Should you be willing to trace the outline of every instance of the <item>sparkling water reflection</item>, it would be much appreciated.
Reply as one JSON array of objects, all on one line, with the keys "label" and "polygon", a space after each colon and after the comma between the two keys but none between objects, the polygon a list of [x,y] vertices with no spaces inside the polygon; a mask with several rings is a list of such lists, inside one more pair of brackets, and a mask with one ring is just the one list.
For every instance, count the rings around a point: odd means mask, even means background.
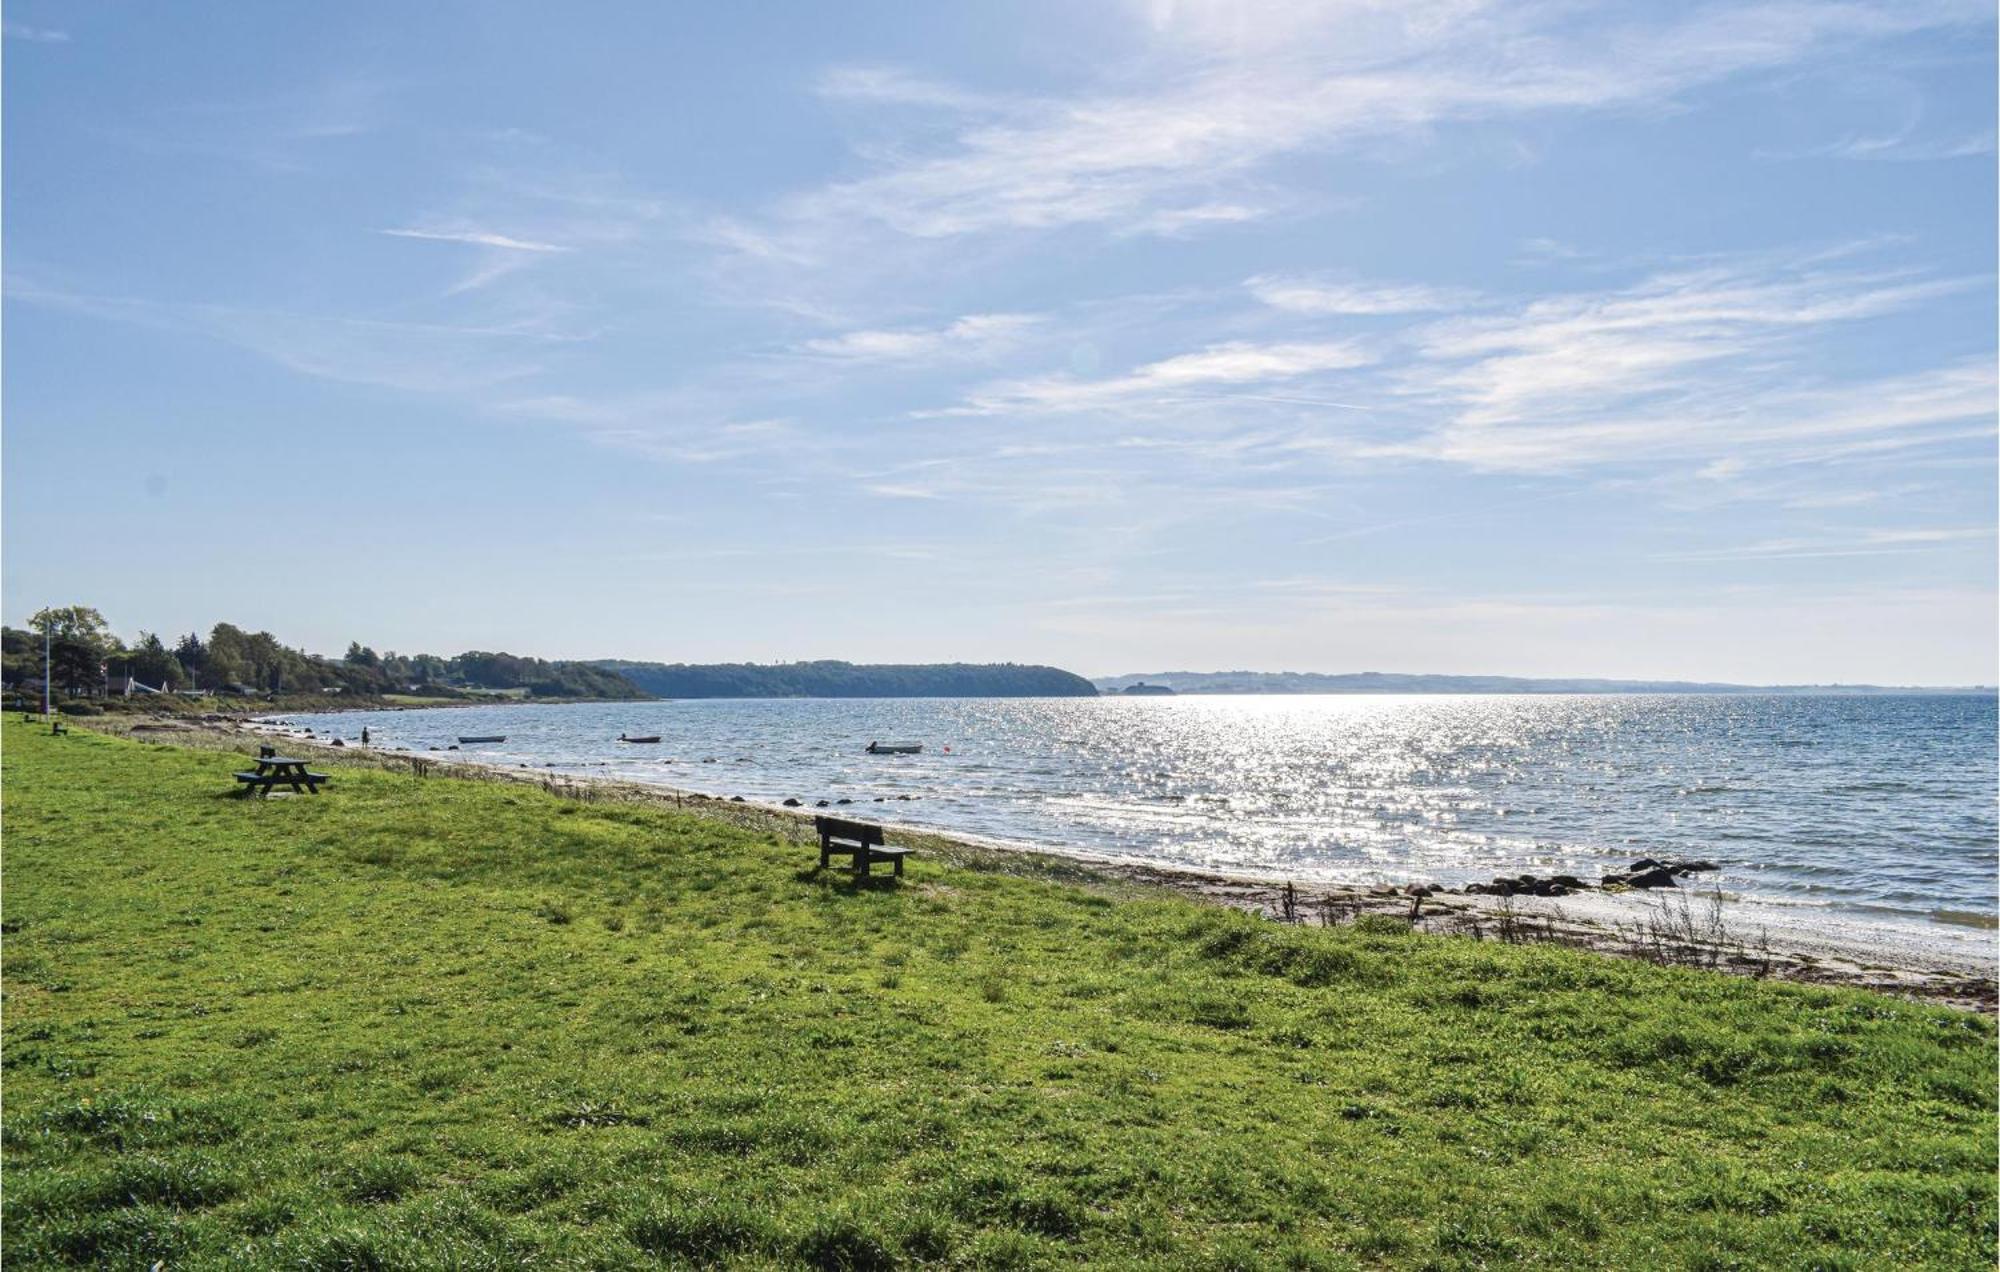
[{"label": "sparkling water reflection", "polygon": [[[1461,882],[1524,870],[1591,875],[1639,856],[1704,856],[1723,863],[1722,885],[1748,898],[1867,914],[1989,923],[1995,913],[1996,710],[1992,696],[1659,696],[1206,697],[1074,700],[746,700],[466,708],[286,717],[299,724],[421,751],[469,734],[506,734],[505,745],[466,748],[493,761],[643,781],[762,801],[848,799],[884,820],[1106,856],[1303,879]],[[873,739],[922,739],[921,756],[868,756],[861,748]],[[659,746],[620,745],[618,733],[663,736]]]}]

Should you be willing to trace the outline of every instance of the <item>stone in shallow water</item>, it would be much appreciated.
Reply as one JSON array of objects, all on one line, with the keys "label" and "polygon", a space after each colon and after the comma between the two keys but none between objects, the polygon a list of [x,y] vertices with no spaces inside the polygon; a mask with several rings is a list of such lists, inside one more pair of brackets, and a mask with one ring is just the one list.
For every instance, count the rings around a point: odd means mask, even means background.
[{"label": "stone in shallow water", "polygon": [[1603,881],[1605,885],[1622,885],[1635,888],[1678,887],[1672,873],[1663,866],[1651,869],[1620,875],[1605,875]]}]

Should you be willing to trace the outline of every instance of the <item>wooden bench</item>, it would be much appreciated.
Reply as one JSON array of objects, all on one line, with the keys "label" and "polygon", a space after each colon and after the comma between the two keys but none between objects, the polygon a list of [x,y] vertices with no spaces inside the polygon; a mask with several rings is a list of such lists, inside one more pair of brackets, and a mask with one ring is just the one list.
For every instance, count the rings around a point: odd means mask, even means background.
[{"label": "wooden bench", "polygon": [[903,873],[903,860],[912,850],[906,848],[885,846],[883,826],[823,816],[816,816],[814,820],[820,843],[820,868],[827,868],[831,855],[844,854],[850,857],[854,869],[860,876],[868,877],[872,863],[877,861],[893,863],[893,874],[899,878]]}]

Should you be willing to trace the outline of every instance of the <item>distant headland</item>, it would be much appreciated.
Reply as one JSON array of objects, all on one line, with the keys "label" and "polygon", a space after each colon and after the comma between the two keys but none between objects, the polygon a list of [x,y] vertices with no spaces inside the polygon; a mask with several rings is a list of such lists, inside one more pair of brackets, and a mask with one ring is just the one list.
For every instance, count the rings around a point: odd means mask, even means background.
[{"label": "distant headland", "polygon": [[0,680],[16,700],[34,699],[46,688],[61,696],[65,710],[82,713],[115,704],[150,709],[202,709],[219,699],[256,700],[264,707],[299,710],[444,705],[494,701],[608,701],[662,698],[1093,697],[1099,692],[1086,678],[1054,667],[1017,663],[859,664],[833,660],[763,664],[672,664],[617,659],[553,660],[473,650],[451,657],[378,651],[355,640],[338,659],[287,645],[270,633],[217,622],[206,638],[191,632],[172,643],[145,629],[130,641],[119,638],[96,607],[75,605],[41,610],[21,629],[0,626]]},{"label": "distant headland", "polygon": [[647,694],[665,698],[788,698],[1005,697],[1094,697],[1099,690],[1083,677],[1051,666],[1016,664],[861,664],[832,660],[770,664],[670,664],[601,659],[592,666],[619,676]]},{"label": "distant headland", "polygon": [[1370,672],[1335,674],[1294,672],[1227,671],[1223,672],[1157,672],[1096,678],[1093,682],[1100,692],[1124,694],[1143,684],[1142,694],[1163,688],[1177,694],[1565,694],[1709,693],[1838,694],[1865,695],[1995,693],[1993,686],[1886,686],[1859,684],[1759,685],[1712,682],[1586,678],[1533,678],[1502,676],[1416,674]]}]

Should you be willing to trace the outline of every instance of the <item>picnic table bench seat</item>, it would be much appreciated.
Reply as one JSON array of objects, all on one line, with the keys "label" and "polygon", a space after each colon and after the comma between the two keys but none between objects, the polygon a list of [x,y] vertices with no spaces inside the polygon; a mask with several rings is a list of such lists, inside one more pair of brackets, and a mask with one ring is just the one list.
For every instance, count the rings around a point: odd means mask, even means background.
[{"label": "picnic table bench seat", "polygon": [[854,870],[863,877],[869,876],[872,863],[883,862],[893,864],[893,875],[902,876],[904,859],[912,849],[885,845],[885,830],[879,825],[817,815],[814,820],[820,843],[820,867],[826,868],[832,855],[848,855]]}]

